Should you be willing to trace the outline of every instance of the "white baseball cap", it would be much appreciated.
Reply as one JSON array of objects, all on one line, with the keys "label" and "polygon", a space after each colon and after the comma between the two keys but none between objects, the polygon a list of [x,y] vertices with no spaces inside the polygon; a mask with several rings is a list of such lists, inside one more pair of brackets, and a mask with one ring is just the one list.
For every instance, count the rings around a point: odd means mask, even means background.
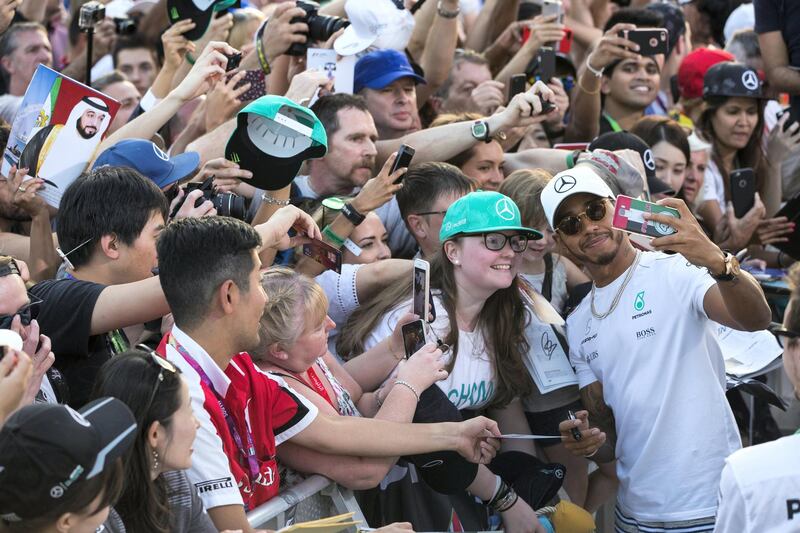
[{"label": "white baseball cap", "polygon": [[541,194],[541,201],[548,223],[554,228],[554,217],[561,203],[572,195],[583,193],[587,193],[602,197],[614,198],[614,194],[608,184],[590,166],[581,165],[557,174],[545,186]]},{"label": "white baseball cap", "polygon": [[353,55],[363,51],[372,46],[384,49],[403,50],[407,45],[414,28],[414,18],[407,9],[399,9],[392,0],[347,0],[345,8],[350,24],[334,44],[334,48],[339,55],[346,56]]},{"label": "white baseball cap", "polygon": [[690,152],[705,151],[710,152],[712,148],[711,144],[706,141],[699,136],[694,130],[688,137],[688,141],[690,146]]}]

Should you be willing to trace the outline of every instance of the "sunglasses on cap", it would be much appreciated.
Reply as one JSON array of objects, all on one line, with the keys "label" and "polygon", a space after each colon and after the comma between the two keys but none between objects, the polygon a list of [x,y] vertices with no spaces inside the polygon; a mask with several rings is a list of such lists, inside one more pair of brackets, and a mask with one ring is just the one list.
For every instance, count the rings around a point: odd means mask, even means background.
[{"label": "sunglasses on cap", "polygon": [[563,218],[557,224],[555,229],[565,235],[570,236],[577,235],[582,229],[583,224],[581,219],[585,217],[592,221],[596,222],[600,221],[606,216],[607,210],[605,199],[597,199],[587,204],[584,212],[576,215],[570,215]]},{"label": "sunglasses on cap", "polygon": [[521,253],[526,250],[528,242],[528,236],[523,234],[517,234],[509,236],[499,233],[484,233],[482,235],[484,244],[487,249],[491,251],[499,251],[503,249],[508,241],[513,252],[517,253]]},{"label": "sunglasses on cap", "polygon": [[21,325],[26,326],[30,325],[31,321],[37,317],[38,313],[38,306],[44,301],[29,293],[28,294],[29,301],[18,309],[13,314],[7,315],[0,315],[0,329],[11,329],[11,325],[15,316],[20,315]]}]

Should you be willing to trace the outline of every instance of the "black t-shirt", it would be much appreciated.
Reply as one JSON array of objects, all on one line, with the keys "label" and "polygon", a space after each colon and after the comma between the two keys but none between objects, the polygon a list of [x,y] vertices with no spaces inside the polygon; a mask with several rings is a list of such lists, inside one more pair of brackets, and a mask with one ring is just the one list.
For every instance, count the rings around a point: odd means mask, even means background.
[{"label": "black t-shirt", "polygon": [[63,374],[69,388],[69,405],[76,408],[80,407],[88,401],[99,369],[111,356],[127,348],[127,341],[120,329],[101,335],[90,336],[92,316],[98,297],[107,286],[91,282],[71,279],[42,281],[31,288],[30,292],[43,301],[37,317],[42,333],[50,337],[55,358],[54,366]]},{"label": "black t-shirt", "polygon": [[[753,0],[756,21],[755,30],[758,34],[780,31],[786,46],[790,66],[800,67],[800,1],[794,0]],[[800,95],[792,95],[792,118],[796,119],[800,118]]]}]

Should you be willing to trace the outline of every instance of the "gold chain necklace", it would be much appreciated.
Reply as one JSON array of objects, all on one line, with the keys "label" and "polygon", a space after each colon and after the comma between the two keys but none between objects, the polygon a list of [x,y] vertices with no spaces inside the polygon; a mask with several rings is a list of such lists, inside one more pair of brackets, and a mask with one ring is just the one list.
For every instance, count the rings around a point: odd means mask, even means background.
[{"label": "gold chain necklace", "polygon": [[638,265],[641,253],[637,250],[635,259],[632,265],[628,271],[620,288],[616,294],[608,311],[604,313],[598,313],[595,307],[595,291],[596,287],[594,283],[592,284],[591,293],[591,311],[594,318],[601,320],[607,317],[614,311],[620,300],[623,292],[632,277],[634,271]]}]

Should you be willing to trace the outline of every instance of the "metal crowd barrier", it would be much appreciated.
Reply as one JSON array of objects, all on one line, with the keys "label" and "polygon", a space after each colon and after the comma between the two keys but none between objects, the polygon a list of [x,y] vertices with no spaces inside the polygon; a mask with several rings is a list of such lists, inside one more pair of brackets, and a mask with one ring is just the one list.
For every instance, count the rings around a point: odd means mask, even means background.
[{"label": "metal crowd barrier", "polygon": [[367,527],[366,521],[352,491],[336,484],[328,478],[318,475],[314,475],[287,490],[280,493],[274,498],[249,512],[247,516],[250,525],[255,528],[278,530],[288,524],[302,522],[336,515],[349,512],[354,512],[353,520],[362,520],[362,526]]}]

